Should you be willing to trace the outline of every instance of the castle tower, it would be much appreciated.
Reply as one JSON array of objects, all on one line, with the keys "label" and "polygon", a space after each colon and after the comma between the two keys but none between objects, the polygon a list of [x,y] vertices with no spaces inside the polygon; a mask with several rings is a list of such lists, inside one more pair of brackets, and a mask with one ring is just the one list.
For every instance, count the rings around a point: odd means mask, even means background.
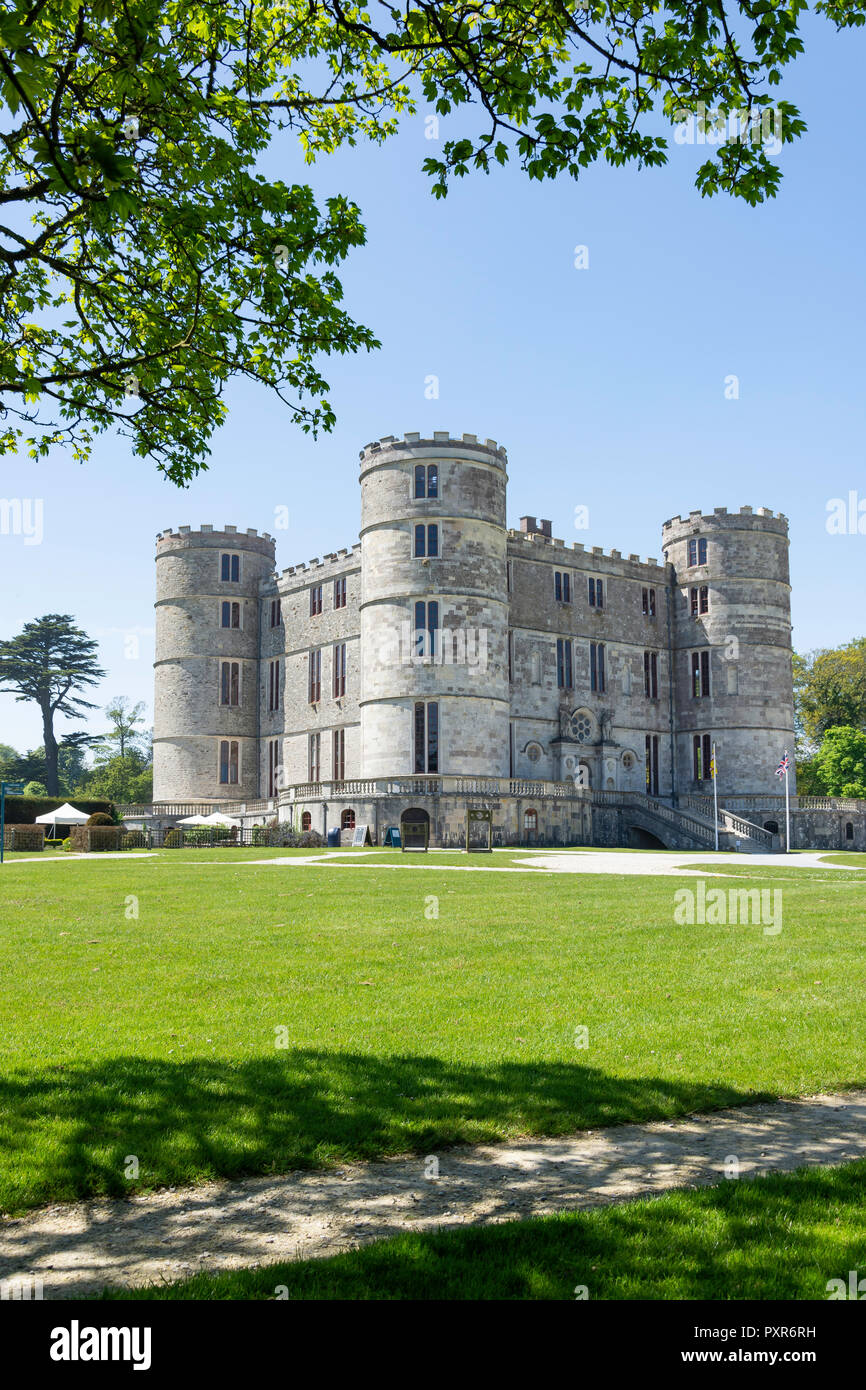
[{"label": "castle tower", "polygon": [[459,440],[437,431],[430,440],[408,433],[402,441],[389,436],[361,451],[362,524],[361,687],[362,775],[368,778],[426,773],[507,776],[509,699],[507,660],[508,611],[505,509],[507,459],[503,448],[465,433]]},{"label": "castle tower", "polygon": [[259,584],[274,571],[275,545],[272,537],[227,526],[221,532],[204,525],[198,532],[184,526],[157,536],[156,567],[157,571],[154,738],[154,802],[253,799],[258,795],[259,646]]},{"label": "castle tower", "polygon": [[707,745],[716,740],[719,795],[779,793],[779,782],[774,772],[785,749],[794,754],[790,596],[787,518],[766,508],[743,507],[737,514],[717,507],[711,516],[693,511],[685,520],[678,517],[664,523],[662,544],[665,558],[674,568],[672,644],[675,673],[676,783],[679,792],[712,792]]}]

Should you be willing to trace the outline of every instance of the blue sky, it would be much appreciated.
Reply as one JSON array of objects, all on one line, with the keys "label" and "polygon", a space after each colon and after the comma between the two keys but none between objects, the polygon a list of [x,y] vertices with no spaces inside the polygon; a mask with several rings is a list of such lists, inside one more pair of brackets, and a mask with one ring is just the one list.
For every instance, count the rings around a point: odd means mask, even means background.
[{"label": "blue sky", "polygon": [[[43,498],[44,539],[27,546],[22,536],[0,535],[0,637],[47,611],[69,612],[99,643],[107,678],[91,697],[101,705],[119,693],[152,706],[154,534],[168,525],[232,524],[274,532],[275,507],[289,507],[290,528],[277,532],[279,568],[355,542],[359,524],[358,450],[370,440],[408,430],[470,432],[505,443],[509,454],[509,525],[527,513],[552,518],[554,536],[659,558],[662,521],[695,508],[769,506],[790,517],[795,647],[803,651],[861,636],[866,535],[829,535],[827,502],[855,491],[864,501],[864,188],[860,109],[866,36],[810,20],[804,28],[807,52],[790,70],[782,94],[798,104],[810,130],[780,156],[784,177],[778,199],[755,209],[726,198],[702,199],[692,184],[702,150],[674,145],[662,170],[592,168],[578,183],[530,184],[515,168],[459,181],[444,201],[434,201],[420,163],[432,151],[424,133],[424,107],[387,146],[343,152],[308,170],[288,135],[275,144],[264,167],[286,179],[312,182],[320,195],[344,191],[361,205],[369,241],[341,269],[346,308],[383,340],[380,352],[325,363],[338,426],[316,443],[292,427],[278,401],[245,384],[230,392],[230,420],[213,441],[210,469],[183,491],[164,481],[151,463],[133,458],[125,441],[107,435],[84,466],[57,452],[48,462],[0,459],[0,496]],[[38,710],[0,693],[0,741],[23,749],[41,742]],[[576,505],[589,506],[590,529],[576,533],[573,518]],[[574,268],[575,246],[588,246],[589,268]],[[725,399],[725,378],[739,377],[739,400]],[[425,399],[425,379],[439,377],[439,399]]]}]

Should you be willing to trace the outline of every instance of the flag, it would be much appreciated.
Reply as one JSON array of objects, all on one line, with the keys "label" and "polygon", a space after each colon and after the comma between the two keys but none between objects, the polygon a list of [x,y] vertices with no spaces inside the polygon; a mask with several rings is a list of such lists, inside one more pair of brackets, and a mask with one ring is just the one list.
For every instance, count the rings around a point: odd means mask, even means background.
[{"label": "flag", "polygon": [[785,776],[787,772],[789,764],[788,752],[786,750],[775,774],[781,778]]}]

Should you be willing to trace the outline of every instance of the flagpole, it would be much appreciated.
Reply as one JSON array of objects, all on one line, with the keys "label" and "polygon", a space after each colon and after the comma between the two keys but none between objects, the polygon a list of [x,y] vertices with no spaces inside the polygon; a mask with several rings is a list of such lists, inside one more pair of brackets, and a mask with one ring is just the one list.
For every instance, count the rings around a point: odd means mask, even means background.
[{"label": "flagpole", "polygon": [[715,848],[716,853],[719,849],[718,799],[717,784],[717,773],[716,746],[713,742],[712,749],[713,781],[714,803]]},{"label": "flagpole", "polygon": [[786,853],[790,853],[790,808],[789,785],[788,755],[786,749],[785,754],[785,793],[786,815]]}]

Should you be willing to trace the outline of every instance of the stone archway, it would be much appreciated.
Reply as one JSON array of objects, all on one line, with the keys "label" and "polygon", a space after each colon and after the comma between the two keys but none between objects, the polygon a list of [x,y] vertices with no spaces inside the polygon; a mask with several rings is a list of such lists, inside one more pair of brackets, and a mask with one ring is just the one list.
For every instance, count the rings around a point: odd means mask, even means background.
[{"label": "stone archway", "polygon": [[402,845],[404,849],[426,849],[429,843],[430,825],[429,813],[422,808],[415,807],[406,809],[401,813],[400,824]]}]

